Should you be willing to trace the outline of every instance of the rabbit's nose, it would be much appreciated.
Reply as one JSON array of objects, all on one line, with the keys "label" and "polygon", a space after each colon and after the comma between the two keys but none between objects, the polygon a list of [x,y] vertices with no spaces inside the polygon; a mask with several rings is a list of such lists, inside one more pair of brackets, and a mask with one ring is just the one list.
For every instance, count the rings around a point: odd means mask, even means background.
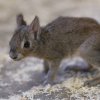
[{"label": "rabbit's nose", "polygon": [[13,59],[17,59],[17,56],[12,56],[14,57],[10,57]]},{"label": "rabbit's nose", "polygon": [[17,56],[13,56],[11,55],[9,56],[13,59],[17,59]]},{"label": "rabbit's nose", "polygon": [[9,55],[12,59],[17,59],[17,55],[10,52]]}]

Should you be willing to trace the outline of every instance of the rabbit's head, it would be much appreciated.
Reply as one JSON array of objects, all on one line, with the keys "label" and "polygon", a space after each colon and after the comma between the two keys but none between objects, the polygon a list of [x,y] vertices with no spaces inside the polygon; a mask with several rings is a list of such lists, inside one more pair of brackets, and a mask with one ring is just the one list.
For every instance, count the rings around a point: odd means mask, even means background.
[{"label": "rabbit's head", "polygon": [[39,18],[36,16],[30,25],[27,25],[26,22],[25,22],[22,14],[19,14],[16,19],[17,25],[17,27],[14,33],[14,34],[11,39],[9,43],[10,48],[10,52],[9,53],[10,57],[15,60],[19,60],[35,53],[37,48],[38,48],[38,43],[37,41],[39,40],[39,36],[41,32],[41,30],[39,22]]}]

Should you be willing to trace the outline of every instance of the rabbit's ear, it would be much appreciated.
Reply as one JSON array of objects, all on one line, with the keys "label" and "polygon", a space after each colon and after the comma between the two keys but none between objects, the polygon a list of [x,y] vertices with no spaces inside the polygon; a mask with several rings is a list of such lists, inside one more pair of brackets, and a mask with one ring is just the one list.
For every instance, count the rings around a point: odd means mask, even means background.
[{"label": "rabbit's ear", "polygon": [[39,39],[40,37],[41,30],[40,25],[39,19],[38,16],[35,16],[34,20],[32,22],[29,26],[30,34],[31,32],[34,36],[34,39]]},{"label": "rabbit's ear", "polygon": [[18,14],[16,18],[17,26],[19,27],[23,25],[26,25],[26,22],[25,22],[22,14]]}]

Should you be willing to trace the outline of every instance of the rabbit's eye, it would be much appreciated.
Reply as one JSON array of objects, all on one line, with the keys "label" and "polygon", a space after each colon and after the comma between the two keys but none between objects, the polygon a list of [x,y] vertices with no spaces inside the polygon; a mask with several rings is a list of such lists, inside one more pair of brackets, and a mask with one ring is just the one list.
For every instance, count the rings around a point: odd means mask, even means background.
[{"label": "rabbit's eye", "polygon": [[30,42],[28,41],[27,40],[24,44],[24,48],[30,48]]}]

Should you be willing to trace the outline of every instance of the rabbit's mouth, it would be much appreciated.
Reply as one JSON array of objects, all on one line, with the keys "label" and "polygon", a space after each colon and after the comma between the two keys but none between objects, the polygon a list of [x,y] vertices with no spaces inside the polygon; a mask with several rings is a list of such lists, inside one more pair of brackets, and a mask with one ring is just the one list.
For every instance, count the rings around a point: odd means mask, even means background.
[{"label": "rabbit's mouth", "polygon": [[24,58],[25,57],[21,54],[18,54],[17,58],[13,60],[18,61]]}]

